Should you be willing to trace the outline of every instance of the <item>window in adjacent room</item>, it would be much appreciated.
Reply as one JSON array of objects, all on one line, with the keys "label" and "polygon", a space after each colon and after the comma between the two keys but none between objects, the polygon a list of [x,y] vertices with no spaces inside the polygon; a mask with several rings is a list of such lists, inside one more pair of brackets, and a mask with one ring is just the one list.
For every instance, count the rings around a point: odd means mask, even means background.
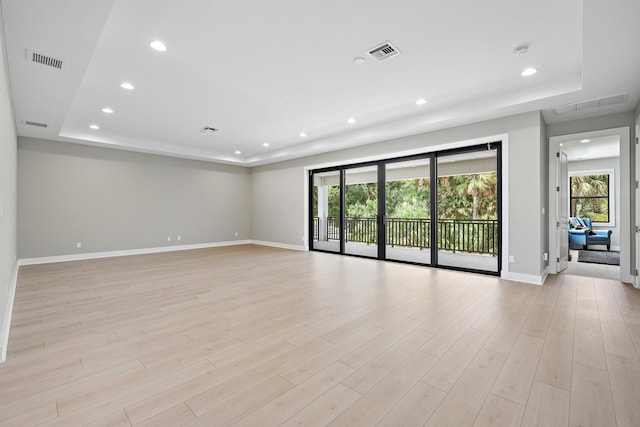
[{"label": "window in adjacent room", "polygon": [[569,178],[570,180],[570,217],[586,217],[591,219],[592,223],[599,225],[613,226],[615,217],[614,214],[615,205],[613,197],[615,193],[613,187],[614,179],[613,170],[600,170],[596,171],[586,171],[571,173]]}]

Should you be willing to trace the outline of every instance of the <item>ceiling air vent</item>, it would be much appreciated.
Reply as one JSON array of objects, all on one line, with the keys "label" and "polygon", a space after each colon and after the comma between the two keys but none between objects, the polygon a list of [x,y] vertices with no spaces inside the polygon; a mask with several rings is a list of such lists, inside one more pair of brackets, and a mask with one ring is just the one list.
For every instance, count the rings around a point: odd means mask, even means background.
[{"label": "ceiling air vent", "polygon": [[578,103],[568,104],[554,108],[553,113],[556,115],[560,115],[575,112],[579,112],[587,110],[611,106],[626,103],[630,93],[626,93],[603,98],[585,101]]},{"label": "ceiling air vent", "polygon": [[208,126],[204,126],[206,127],[201,128],[200,132],[207,133],[212,133],[218,131],[219,129]]},{"label": "ceiling air vent", "polygon": [[397,55],[401,52],[388,41],[387,41],[382,44],[372,49],[368,52],[371,56],[380,61],[384,60]]},{"label": "ceiling air vent", "polygon": [[48,127],[48,124],[25,120],[24,123],[25,125],[37,127],[46,128]]},{"label": "ceiling air vent", "polygon": [[62,69],[63,65],[63,60],[56,58],[33,51],[27,49],[27,60],[33,62],[58,69]]}]

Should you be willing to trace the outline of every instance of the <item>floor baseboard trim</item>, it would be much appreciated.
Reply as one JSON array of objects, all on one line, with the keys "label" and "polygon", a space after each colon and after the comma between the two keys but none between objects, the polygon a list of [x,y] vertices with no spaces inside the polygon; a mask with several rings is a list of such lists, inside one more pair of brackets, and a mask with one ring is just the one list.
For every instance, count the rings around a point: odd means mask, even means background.
[{"label": "floor baseboard trim", "polygon": [[7,298],[3,321],[0,333],[0,364],[6,362],[11,321],[17,283],[19,265],[17,261],[14,266],[14,270]]},{"label": "floor baseboard trim", "polygon": [[250,240],[249,243],[264,246],[274,247],[276,248],[292,250],[301,251],[305,251],[306,247],[302,245],[297,245],[285,244],[276,242],[272,242],[257,240]]},{"label": "floor baseboard trim", "polygon": [[136,249],[112,251],[88,253],[76,254],[57,256],[31,258],[19,259],[19,266],[72,261],[125,256],[134,255],[139,255],[168,252],[229,246],[249,244],[251,240],[238,240],[236,241],[214,242],[210,243],[181,245],[149,248]]},{"label": "floor baseboard trim", "polygon": [[547,272],[546,270],[540,275],[536,275],[508,272],[503,271],[501,274],[501,278],[507,280],[520,282],[532,284],[537,285],[542,285],[547,276]]}]

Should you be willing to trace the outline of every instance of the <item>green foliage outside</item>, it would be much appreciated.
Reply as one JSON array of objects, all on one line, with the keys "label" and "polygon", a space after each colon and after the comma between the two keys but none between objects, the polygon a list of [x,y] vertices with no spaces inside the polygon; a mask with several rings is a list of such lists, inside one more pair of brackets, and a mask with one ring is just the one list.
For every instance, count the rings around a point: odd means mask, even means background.
[{"label": "green foliage outside", "polygon": [[[438,177],[438,205],[440,217],[450,219],[497,219],[497,173],[482,173],[462,175]],[[390,181],[386,182],[386,213],[388,218],[430,218],[430,191],[428,178],[406,180]],[[375,218],[377,214],[377,184],[373,183],[347,185],[345,191],[346,216],[352,218]],[[328,186],[328,217],[339,217],[339,186]],[[317,188],[314,188],[314,215],[317,215]]]},{"label": "green foliage outside", "polygon": [[585,217],[589,218],[594,222],[609,222],[609,199],[608,195],[609,187],[609,174],[601,174],[599,175],[571,176],[570,180],[571,192],[570,210],[571,216],[578,217]]},{"label": "green foliage outside", "polygon": [[[425,248],[430,247],[428,226],[416,220],[430,219],[430,187],[429,178],[425,178],[390,181],[385,183],[386,205],[385,209],[388,220],[414,219],[412,222],[396,222],[394,226],[387,229],[387,242],[394,242],[393,245]],[[439,219],[444,220],[497,220],[497,173],[485,173],[438,177],[438,199]],[[345,189],[346,226],[347,240],[368,243],[376,243],[375,226],[371,228],[368,220],[352,220],[356,218],[377,218],[377,183],[348,184]],[[443,223],[445,227],[439,231],[439,247],[446,250],[488,253],[496,254],[498,233],[494,229],[484,228],[482,232],[469,229],[450,227]],[[339,186],[328,186],[328,216],[336,218],[340,216],[340,195]],[[317,188],[314,188],[314,216],[317,216]]]}]

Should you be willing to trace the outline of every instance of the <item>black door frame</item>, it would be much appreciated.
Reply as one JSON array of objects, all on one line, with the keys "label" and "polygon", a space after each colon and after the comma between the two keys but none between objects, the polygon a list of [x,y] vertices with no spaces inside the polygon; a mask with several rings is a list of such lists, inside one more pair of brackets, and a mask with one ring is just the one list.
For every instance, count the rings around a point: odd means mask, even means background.
[{"label": "black door frame", "polygon": [[[404,263],[499,276],[502,269],[502,153],[502,146],[501,141],[493,142],[400,157],[314,169],[308,171],[308,202],[309,222],[308,220],[309,249],[315,251]],[[438,206],[437,195],[438,159],[444,157],[452,155],[492,150],[496,149],[498,237],[497,271],[478,270],[462,267],[442,265],[438,264],[437,231],[437,218]],[[386,259],[386,184],[386,164],[429,158],[430,176],[430,214],[432,219],[430,223],[431,255],[430,264],[390,259]],[[345,219],[345,195],[346,173],[347,169],[352,169],[376,165],[377,169],[378,190],[377,229],[377,258],[345,253],[344,223]],[[314,228],[313,219],[313,208],[314,174],[339,170],[340,182],[340,216],[339,220],[340,234],[340,248],[339,252],[330,251],[314,248],[313,243]]]}]

